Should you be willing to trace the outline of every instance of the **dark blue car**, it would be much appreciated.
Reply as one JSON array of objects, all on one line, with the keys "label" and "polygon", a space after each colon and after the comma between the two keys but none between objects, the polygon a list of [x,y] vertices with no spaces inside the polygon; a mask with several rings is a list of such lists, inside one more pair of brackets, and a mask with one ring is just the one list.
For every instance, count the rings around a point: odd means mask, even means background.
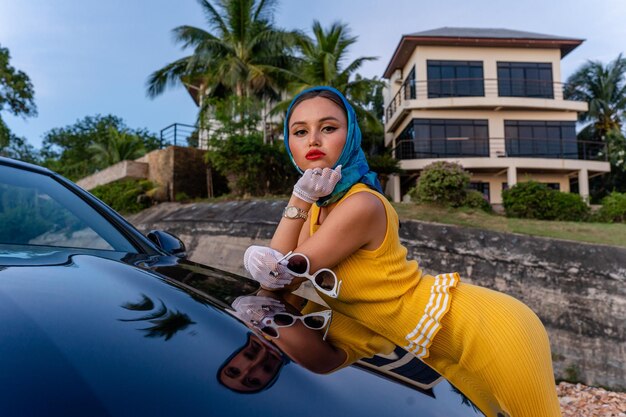
[{"label": "dark blue car", "polygon": [[[474,416],[483,414],[443,378],[399,348],[386,355],[363,359],[354,365],[326,375],[315,374],[297,364],[299,358],[289,358],[265,335],[233,316],[231,304],[239,297],[255,294],[259,285],[252,280],[187,260],[182,242],[164,231],[154,231],[145,236],[105,204],[67,180],[46,169],[0,157],[0,416],[359,416]],[[242,389],[236,389],[223,378],[235,379]]]}]

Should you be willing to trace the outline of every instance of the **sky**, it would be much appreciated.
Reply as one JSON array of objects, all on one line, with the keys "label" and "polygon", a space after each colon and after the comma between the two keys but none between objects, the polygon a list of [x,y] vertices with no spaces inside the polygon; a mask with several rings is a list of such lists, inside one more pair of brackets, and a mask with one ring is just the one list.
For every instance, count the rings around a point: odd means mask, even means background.
[{"label": "sky", "polygon": [[[171,29],[181,25],[191,25],[209,30],[197,0],[0,0],[0,45],[10,49],[12,66],[27,73],[33,83],[38,117],[25,119],[2,112],[2,117],[15,135],[23,137],[36,148],[40,148],[45,133],[54,128],[65,127],[87,116],[112,114],[121,117],[131,129],[145,128],[157,134],[172,123],[194,124],[197,108],[183,86],[171,89],[154,99],[146,97],[146,81],[149,75],[169,63],[190,54],[191,50],[183,50],[172,40]],[[422,1],[418,0],[279,0],[275,18],[276,25],[285,29],[298,29],[309,33],[314,19],[327,26],[336,21],[347,23],[358,40],[349,52],[349,61],[361,56],[376,56],[379,60],[365,63],[359,72],[366,77],[381,77],[402,35],[442,27],[505,28],[582,39],[584,43],[564,58],[561,65],[563,80],[588,60],[598,60],[607,63],[626,50],[626,1],[622,0],[470,0]]]}]

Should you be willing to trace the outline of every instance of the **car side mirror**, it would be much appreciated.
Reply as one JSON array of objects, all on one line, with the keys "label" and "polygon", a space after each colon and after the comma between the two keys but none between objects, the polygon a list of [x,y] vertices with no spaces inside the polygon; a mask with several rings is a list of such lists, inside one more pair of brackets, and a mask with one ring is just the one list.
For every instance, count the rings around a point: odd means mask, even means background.
[{"label": "car side mirror", "polygon": [[151,230],[147,235],[148,239],[154,243],[160,248],[167,253],[175,256],[181,258],[187,258],[186,248],[183,242],[177,237],[172,234],[165,231],[159,230]]}]

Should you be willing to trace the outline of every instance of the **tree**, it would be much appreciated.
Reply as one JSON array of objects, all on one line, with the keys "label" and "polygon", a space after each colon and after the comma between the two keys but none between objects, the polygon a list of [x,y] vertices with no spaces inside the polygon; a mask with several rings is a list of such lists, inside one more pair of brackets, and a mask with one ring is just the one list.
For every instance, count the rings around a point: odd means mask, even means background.
[{"label": "tree", "polygon": [[[8,156],[15,157],[15,149],[24,149],[24,147],[28,147],[23,138],[19,138],[13,135],[1,116],[2,112],[6,110],[15,116],[32,117],[37,115],[37,110],[34,101],[34,88],[27,74],[21,71],[16,69],[10,65],[10,54],[8,49],[0,46],[0,154]],[[13,146],[13,151],[8,150]]]},{"label": "tree", "polygon": [[273,0],[215,0],[216,6],[207,0],[199,0],[210,31],[191,26],[179,26],[172,31],[176,42],[182,44],[183,49],[193,48],[192,54],[171,63],[153,73],[148,80],[148,96],[157,97],[168,87],[182,84],[191,85],[198,89],[201,98],[214,97],[222,98],[231,94],[241,97],[277,98],[286,84],[286,71],[295,60],[289,52],[299,33],[275,28],[273,24],[273,16],[277,2]]},{"label": "tree", "polygon": [[92,160],[96,162],[99,166],[110,166],[121,161],[128,160],[133,160],[138,158],[145,154],[145,146],[142,139],[138,135],[130,133],[126,131],[119,131],[113,127],[109,127],[108,132],[105,142],[96,142],[90,145],[88,149],[92,154]]},{"label": "tree", "polygon": [[[358,37],[351,35],[350,30],[347,24],[336,22],[326,29],[322,27],[319,21],[314,21],[312,29],[313,39],[303,35],[297,39],[298,48],[302,56],[298,67],[293,75],[294,80],[290,85],[290,90],[296,94],[305,89],[320,85],[331,86],[343,92],[353,105],[360,119],[365,123],[376,123],[376,118],[361,105],[367,100],[367,96],[377,84],[382,86],[382,82],[376,79],[369,79],[359,76],[356,72],[365,62],[376,60],[378,57],[360,57],[344,66],[350,46],[357,42]],[[289,100],[276,106],[274,111],[282,111],[286,110]]]},{"label": "tree", "polygon": [[579,121],[587,124],[584,135],[586,138],[600,140],[613,130],[621,130],[624,114],[626,110],[626,60],[620,54],[615,60],[606,65],[598,61],[589,61],[568,78],[564,92],[564,97],[568,99],[586,101],[589,105],[589,111],[580,114]]},{"label": "tree", "polygon": [[298,39],[298,46],[303,56],[301,65],[298,69],[298,77],[294,84],[298,92],[304,89],[319,85],[325,85],[335,87],[354,100],[358,98],[364,98],[366,93],[370,89],[371,80],[359,77],[355,79],[356,72],[364,62],[376,60],[376,57],[359,57],[343,68],[343,64],[346,59],[350,46],[354,44],[358,38],[350,35],[350,30],[347,24],[335,22],[327,29],[323,28],[319,21],[314,21],[312,29],[314,38],[302,37]]},{"label": "tree", "polygon": [[[159,145],[159,140],[155,135],[144,129],[129,129],[121,118],[111,115],[103,116],[98,115],[86,117],[69,126],[53,129],[45,134],[41,152],[44,165],[73,180],[82,178],[108,166],[116,158],[105,154],[119,152],[119,157],[130,158],[140,156],[139,153],[128,152],[120,148],[127,147],[131,148],[137,145],[128,146],[119,138],[135,137],[130,142],[141,141],[146,152],[157,149]],[[123,143],[112,144],[116,140]],[[118,139],[110,139],[115,136]]]},{"label": "tree", "polygon": [[617,58],[606,65],[598,61],[589,61],[568,78],[564,93],[564,98],[585,101],[589,103],[589,110],[579,116],[579,121],[587,124],[578,134],[578,140],[597,141],[602,141],[607,145],[608,159],[611,163],[611,172],[604,176],[593,178],[590,182],[591,201],[597,201],[612,191],[626,191],[626,175],[623,154],[626,149],[626,140],[622,131],[624,117],[626,110],[626,59],[620,54]]}]

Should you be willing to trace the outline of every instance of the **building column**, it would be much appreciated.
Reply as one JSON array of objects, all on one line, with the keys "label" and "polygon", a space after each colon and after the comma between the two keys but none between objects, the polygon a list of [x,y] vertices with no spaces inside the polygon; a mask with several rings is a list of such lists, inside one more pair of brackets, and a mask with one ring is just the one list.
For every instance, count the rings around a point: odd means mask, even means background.
[{"label": "building column", "polygon": [[589,201],[589,181],[588,170],[586,169],[581,169],[578,174],[579,189],[579,193],[582,198],[587,202]]},{"label": "building column", "polygon": [[389,176],[389,178],[388,183],[386,187],[393,200],[393,202],[401,202],[400,187],[400,179],[399,175],[394,174]]},{"label": "building column", "polygon": [[509,189],[513,187],[517,182],[517,171],[515,166],[511,166],[513,167],[508,167],[507,172],[507,181],[508,187]]}]

